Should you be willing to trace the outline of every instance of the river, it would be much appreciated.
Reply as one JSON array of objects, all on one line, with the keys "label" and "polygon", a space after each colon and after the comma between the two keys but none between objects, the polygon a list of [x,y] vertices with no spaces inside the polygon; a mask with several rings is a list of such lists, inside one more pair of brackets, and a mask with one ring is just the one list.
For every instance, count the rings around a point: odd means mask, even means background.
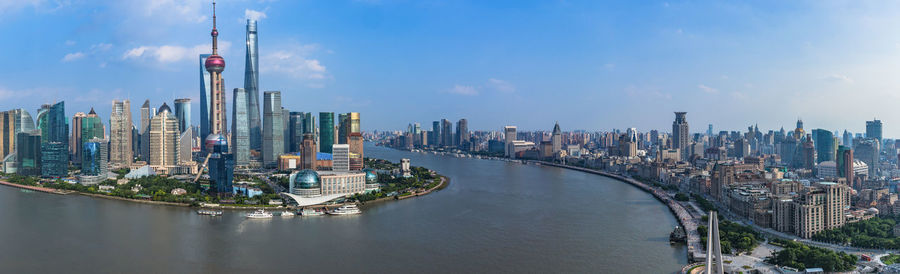
[{"label": "river", "polygon": [[366,156],[398,162],[402,158],[410,158],[412,165],[427,167],[451,178],[448,188],[422,197],[364,206],[362,215],[282,218],[267,220],[244,219],[241,211],[226,211],[223,217],[198,216],[193,209],[135,203],[82,196],[23,192],[18,189],[0,186],[0,273],[61,272],[72,273],[123,272],[157,273],[264,272],[417,272],[421,273],[514,272],[673,273],[686,263],[686,247],[669,245],[668,234],[677,223],[668,209],[649,194],[625,183],[596,175],[558,168],[400,151],[366,144]]}]

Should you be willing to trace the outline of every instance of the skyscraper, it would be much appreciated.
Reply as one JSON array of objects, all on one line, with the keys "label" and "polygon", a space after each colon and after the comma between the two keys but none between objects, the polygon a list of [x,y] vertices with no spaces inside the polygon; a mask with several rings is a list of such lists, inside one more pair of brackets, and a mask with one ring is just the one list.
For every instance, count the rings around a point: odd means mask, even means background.
[{"label": "skyscraper", "polygon": [[224,136],[226,133],[227,120],[226,115],[226,104],[224,80],[222,76],[225,66],[225,62],[223,57],[218,55],[218,47],[217,40],[218,32],[216,26],[215,1],[213,3],[213,28],[211,32],[212,40],[212,54],[205,60],[205,68],[210,74],[211,99],[210,100],[210,134],[220,134]]},{"label": "skyscraper", "polygon": [[350,125],[349,116],[348,114],[343,114],[339,114],[338,140],[337,143],[342,144],[347,144],[349,140]]},{"label": "skyscraper", "polygon": [[320,127],[319,132],[319,151],[325,153],[332,153],[332,146],[334,143],[334,112],[319,112],[319,123]]},{"label": "skyscraper", "polygon": [[303,112],[290,112],[288,122],[289,127],[288,129],[290,142],[287,146],[289,152],[299,152],[301,151],[304,132],[304,128],[305,116]]},{"label": "skyscraper", "polygon": [[457,139],[457,143],[460,148],[464,150],[468,150],[469,134],[467,124],[467,119],[460,119],[457,124],[456,133]]},{"label": "skyscraper", "polygon": [[211,78],[210,73],[205,68],[205,63],[210,54],[199,54],[200,62],[200,133],[200,139],[205,140],[210,131],[209,127],[210,125],[210,112],[211,108],[210,101],[212,97],[211,93],[211,89],[209,85]]},{"label": "skyscraper", "polygon": [[[259,103],[259,79],[258,54],[257,21],[248,18],[246,28],[246,49],[245,62],[244,89],[247,91],[248,99],[246,103],[247,107],[249,126],[249,140],[251,149],[259,151],[262,147],[262,139]],[[239,156],[235,155],[236,159]]]},{"label": "skyscraper", "polygon": [[72,162],[75,164],[81,163],[81,157],[82,139],[81,134],[82,124],[84,119],[87,115],[82,112],[77,112],[73,115],[71,124],[72,128],[71,136],[69,144],[70,153],[72,156]]},{"label": "skyscraper", "polygon": [[445,147],[449,147],[453,146],[453,140],[452,135],[453,137],[452,128],[452,122],[449,121],[445,119],[442,119],[441,122],[442,127],[441,128],[441,140],[443,146]]},{"label": "skyscraper", "polygon": [[832,131],[821,129],[814,129],[812,135],[813,133],[814,142],[816,150],[817,155],[816,164],[826,161],[834,161],[835,151],[834,140]]},{"label": "skyscraper", "polygon": [[83,158],[81,162],[81,173],[80,180],[82,184],[93,184],[101,182],[107,178],[108,166],[108,145],[107,140],[100,138],[92,138],[90,139],[85,139],[82,145],[83,150],[81,154]]},{"label": "skyscraper", "polygon": [[41,130],[41,175],[44,177],[59,178],[67,176],[68,162],[68,134],[69,130],[67,120],[65,116],[65,109],[64,102],[60,102],[50,106],[43,106],[39,117],[39,127]]},{"label": "skyscraper", "polygon": [[139,128],[141,137],[139,142],[140,144],[140,157],[143,161],[147,162],[149,157],[149,127],[151,119],[155,113],[150,107],[150,104],[149,100],[145,100],[144,104],[142,105],[140,110],[141,116],[141,123]]},{"label": "skyscraper", "polygon": [[356,112],[350,112],[349,114],[348,112],[349,126],[349,130],[348,134],[353,133],[361,133],[360,117],[360,113]]},{"label": "skyscraper", "polygon": [[350,148],[350,157],[349,161],[350,165],[350,170],[360,170],[363,168],[364,150],[364,144],[362,135],[358,132],[354,132],[350,134],[349,144]]},{"label": "skyscraper", "polygon": [[179,129],[181,133],[185,132],[191,125],[191,101],[188,97],[174,100],[175,116],[178,121],[179,125]]},{"label": "skyscraper", "polygon": [[866,138],[872,138],[877,139],[880,143],[882,139],[882,123],[880,120],[874,119],[871,121],[866,121]]},{"label": "skyscraper", "polygon": [[112,110],[110,116],[110,162],[116,164],[123,166],[128,166],[133,162],[132,135],[133,122],[131,117],[132,115],[130,108],[130,101],[126,99],[122,101],[112,100]]},{"label": "skyscraper", "polygon": [[290,147],[291,141],[291,137],[290,128],[291,130],[290,121],[290,111],[282,106],[282,127],[283,133],[282,131],[283,143],[282,141],[283,147],[283,153],[287,154],[291,152]]},{"label": "skyscraper", "polygon": [[150,128],[148,136],[150,152],[148,159],[148,164],[152,166],[161,167],[168,167],[178,164],[178,145],[181,134],[178,125],[177,119],[165,102],[159,109],[158,113],[150,120]]},{"label": "skyscraper", "polygon": [[849,147],[841,145],[838,149],[838,153],[836,158],[836,166],[838,173],[840,177],[846,178],[848,186],[855,188],[854,183],[853,165],[854,159],[853,154],[853,150]]},{"label": "skyscraper", "polygon": [[41,149],[41,130],[28,130],[17,133],[16,140],[16,156],[17,174],[27,176],[38,176],[42,175],[42,169],[41,164],[42,160]]},{"label": "skyscraper", "polygon": [[673,137],[672,141],[673,147],[679,149],[681,156],[682,160],[687,160],[690,156],[687,150],[690,139],[689,134],[689,126],[686,120],[686,112],[675,112],[676,118],[672,125],[673,129]]},{"label": "skyscraper", "polygon": [[281,95],[280,91],[266,91],[264,94],[264,107],[263,111],[264,115],[263,126],[263,161],[265,166],[273,166],[277,164],[278,156],[282,154],[284,150],[283,125],[283,114],[281,104]]},{"label": "skyscraper", "polygon": [[433,121],[432,126],[432,130],[430,139],[432,140],[432,145],[436,147],[437,147],[441,146],[441,126],[440,121]]},{"label": "skyscraper", "polygon": [[246,89],[236,87],[233,91],[233,102],[232,123],[231,127],[232,135],[231,151],[234,158],[235,165],[240,166],[244,166],[249,165],[251,143],[250,138],[249,108],[248,99],[249,94]]},{"label": "skyscraper", "polygon": [[[301,164],[301,168],[306,169],[317,170],[317,160],[316,143],[315,139],[314,134],[310,133],[306,133],[303,137],[302,146],[301,157],[302,155]],[[328,150],[331,151],[331,149]]]},{"label": "skyscraper", "polygon": [[347,144],[334,144],[333,147],[333,157],[332,155],[333,163],[332,171],[345,172],[350,171],[350,146]]},{"label": "skyscraper", "polygon": [[555,123],[555,124],[551,134],[552,152],[555,154],[561,151],[562,147],[561,146],[561,130],[558,123],[559,122]]},{"label": "skyscraper", "polygon": [[[73,128],[72,133],[73,137],[77,136],[78,137],[75,141],[76,151],[75,158],[77,159],[76,163],[81,163],[83,148],[83,143],[95,138],[101,139],[105,139],[105,130],[103,122],[92,108],[88,114],[83,116],[78,123],[76,128]],[[72,121],[75,121],[74,117]],[[78,133],[76,136],[76,130]]]},{"label": "skyscraper", "polygon": [[233,154],[228,153],[228,144],[225,138],[220,134],[211,134],[205,141],[206,149],[209,153],[209,162],[208,160],[210,183],[210,191],[221,194],[231,194],[233,190],[233,185],[234,163]]},{"label": "skyscraper", "polygon": [[514,126],[504,126],[505,146],[505,156],[507,157],[514,158],[515,154],[515,147],[514,143],[517,139],[517,128]]},{"label": "skyscraper", "polygon": [[29,113],[23,109],[15,109],[10,111],[0,112],[0,159],[5,159],[7,156],[16,152],[17,144],[16,139],[19,132],[30,131],[34,130],[34,123]]}]

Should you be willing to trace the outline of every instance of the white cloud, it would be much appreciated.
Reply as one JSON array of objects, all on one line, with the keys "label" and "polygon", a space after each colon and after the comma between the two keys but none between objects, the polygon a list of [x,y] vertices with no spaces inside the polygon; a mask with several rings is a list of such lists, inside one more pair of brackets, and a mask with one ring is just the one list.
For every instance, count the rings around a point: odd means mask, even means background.
[{"label": "white cloud", "polygon": [[76,44],[76,41],[71,40],[67,40],[66,42],[65,40],[65,45],[70,46],[72,46]]},{"label": "white cloud", "polygon": [[703,84],[699,84],[698,87],[700,89],[704,92],[710,94],[717,94],[719,91],[717,89],[707,86]]},{"label": "white cloud", "polygon": [[70,4],[69,1],[58,1],[36,0],[0,0],[0,14],[16,12],[28,7],[33,7],[36,11],[41,12],[52,12],[64,7]]},{"label": "white cloud", "polygon": [[63,57],[62,62],[68,62],[77,60],[82,58],[86,55],[84,53],[80,52],[74,52],[76,53],[71,53],[67,54]]},{"label": "white cloud", "polygon": [[263,19],[267,17],[265,11],[258,11],[249,9],[245,9],[245,19],[258,20]]},{"label": "white cloud", "polygon": [[97,51],[106,51],[112,48],[112,44],[104,43],[100,43],[91,46],[91,50],[96,52]]},{"label": "white cloud", "polygon": [[471,86],[459,85],[458,84],[446,91],[448,92],[448,93],[461,95],[472,96],[477,95],[480,93],[479,92],[475,87]]},{"label": "white cloud", "polygon": [[493,78],[491,78],[490,80],[489,78],[487,85],[492,88],[498,91],[507,93],[511,93],[516,91],[516,87],[507,81],[502,80]]},{"label": "white cloud", "polygon": [[853,79],[845,75],[839,74],[833,74],[826,76],[823,78],[829,81],[836,82],[853,83],[854,81]]},{"label": "white cloud", "polygon": [[606,63],[608,64],[604,64],[604,68],[609,71],[611,71],[615,69],[616,65],[613,63]]},{"label": "white cloud", "polygon": [[745,100],[749,97],[747,95],[743,93],[738,91],[735,91],[731,93],[732,97],[738,100]]},{"label": "white cloud", "polygon": [[134,0],[125,5],[137,10],[147,17],[152,17],[156,20],[161,19],[171,21],[184,21],[196,23],[204,22],[208,19],[207,14],[212,14],[212,7],[208,1],[194,1],[172,0]]},{"label": "white cloud", "polygon": [[[318,50],[320,46],[313,44],[293,44],[288,46],[274,49],[260,57],[260,71],[278,73],[301,79],[314,80],[321,80],[330,78],[327,68],[319,60],[308,57],[314,52]],[[320,83],[317,85],[310,85],[310,87],[321,87]]]},{"label": "white cloud", "polygon": [[[147,59],[154,60],[160,63],[170,63],[184,61],[193,61],[201,54],[209,52],[211,48],[211,44],[200,44],[192,47],[188,47],[173,45],[151,46],[142,46],[133,48],[126,51],[121,58],[124,60],[140,60]],[[220,41],[219,46],[219,51],[224,54],[230,47],[231,43],[227,41]]]}]

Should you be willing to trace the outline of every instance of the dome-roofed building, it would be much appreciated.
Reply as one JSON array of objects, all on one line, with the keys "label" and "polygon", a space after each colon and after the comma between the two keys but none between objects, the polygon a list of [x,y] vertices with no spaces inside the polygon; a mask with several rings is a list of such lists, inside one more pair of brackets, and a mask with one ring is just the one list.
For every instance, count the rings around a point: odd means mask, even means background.
[{"label": "dome-roofed building", "polygon": [[303,197],[312,197],[321,195],[321,180],[317,172],[309,169],[305,169],[290,175],[289,181],[290,193],[302,196]]},{"label": "dome-roofed building", "polygon": [[[163,103],[162,107],[161,105],[157,112],[157,115],[160,115],[164,113],[172,113],[172,112],[169,106],[165,103]],[[93,114],[93,110],[92,108],[92,112]]]},{"label": "dome-roofed building", "polygon": [[380,187],[375,170],[374,170],[370,168],[366,168],[361,171],[365,172],[365,177],[366,185],[365,187],[367,191],[380,189]]}]

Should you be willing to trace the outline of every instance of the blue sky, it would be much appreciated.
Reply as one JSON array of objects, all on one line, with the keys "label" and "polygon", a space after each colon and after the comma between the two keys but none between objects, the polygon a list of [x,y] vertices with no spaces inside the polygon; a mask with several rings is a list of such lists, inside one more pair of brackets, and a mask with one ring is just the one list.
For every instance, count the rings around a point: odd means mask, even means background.
[{"label": "blue sky", "polygon": [[[225,74],[227,91],[243,86],[245,17],[259,18],[260,90],[282,90],[284,106],[294,111],[362,112],[363,130],[404,128],[411,121],[429,125],[431,120],[468,118],[470,129],[497,129],[510,123],[524,129],[547,129],[557,120],[564,129],[606,130],[615,128],[670,129],[674,111],[687,111],[693,131],[704,131],[710,122],[718,129],[737,130],[757,122],[762,129],[789,127],[801,116],[807,127],[863,132],[865,120],[875,117],[884,120],[886,136],[898,136],[900,128],[892,126],[900,111],[895,105],[900,99],[900,27],[900,2],[812,1],[620,1],[401,1],[381,0],[353,1],[221,0],[218,6],[221,49],[227,63]],[[184,97],[192,98],[195,124],[199,118],[198,54],[207,52],[210,44],[211,8],[209,1],[144,0],[94,1],[64,0],[0,0],[0,52],[0,109],[24,107],[32,112],[42,104],[65,99],[68,115],[94,107],[107,120],[112,98],[130,98],[136,120],[139,106],[147,98],[155,106]]]}]

